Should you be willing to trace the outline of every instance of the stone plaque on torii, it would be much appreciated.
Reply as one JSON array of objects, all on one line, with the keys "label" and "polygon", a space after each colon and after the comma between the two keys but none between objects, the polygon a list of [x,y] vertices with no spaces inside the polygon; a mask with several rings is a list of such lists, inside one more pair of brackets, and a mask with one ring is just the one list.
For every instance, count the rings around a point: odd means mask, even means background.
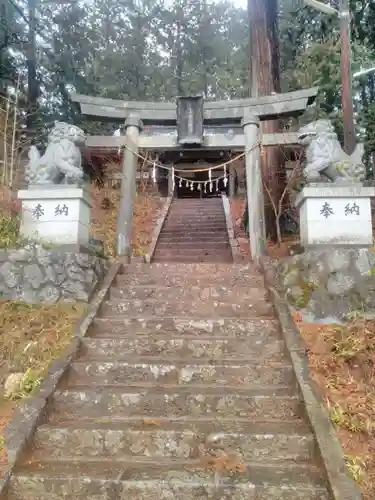
[{"label": "stone plaque on torii", "polygon": [[[131,223],[136,179],[137,157],[140,148],[153,151],[183,151],[184,149],[245,151],[250,244],[252,259],[258,259],[265,252],[265,229],[263,187],[261,173],[259,139],[260,122],[279,118],[294,117],[303,113],[307,106],[313,103],[318,93],[318,87],[310,89],[256,98],[218,101],[203,101],[202,97],[180,98],[177,103],[165,102],[130,102],[72,94],[72,101],[79,104],[83,115],[95,119],[117,121],[124,123],[125,136],[92,136],[87,138],[86,147],[94,150],[116,151],[125,146],[123,164],[120,207],[118,220],[117,255],[131,258]],[[262,146],[270,146],[298,144],[297,133],[285,132],[283,133],[263,134],[261,138]],[[144,125],[150,127],[152,132],[144,130]]]}]

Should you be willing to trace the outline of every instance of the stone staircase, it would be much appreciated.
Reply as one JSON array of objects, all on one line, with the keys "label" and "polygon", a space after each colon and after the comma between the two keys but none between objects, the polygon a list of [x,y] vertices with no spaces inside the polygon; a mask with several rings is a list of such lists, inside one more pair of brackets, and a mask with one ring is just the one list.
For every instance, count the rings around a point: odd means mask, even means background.
[{"label": "stone staircase", "polygon": [[158,262],[233,262],[233,258],[229,241],[223,205],[221,197],[211,198],[190,198],[174,199],[171,204],[169,212],[159,237],[155,250],[153,261]]},{"label": "stone staircase", "polygon": [[45,420],[38,428],[30,448],[20,462],[10,481],[8,500],[170,500],[174,499],[189,500],[331,500],[326,484],[324,469],[320,464],[314,437],[306,421],[292,366],[284,350],[284,344],[260,275],[252,265],[159,263],[149,265],[133,263],[117,280],[74,361],[68,374],[52,398]]}]

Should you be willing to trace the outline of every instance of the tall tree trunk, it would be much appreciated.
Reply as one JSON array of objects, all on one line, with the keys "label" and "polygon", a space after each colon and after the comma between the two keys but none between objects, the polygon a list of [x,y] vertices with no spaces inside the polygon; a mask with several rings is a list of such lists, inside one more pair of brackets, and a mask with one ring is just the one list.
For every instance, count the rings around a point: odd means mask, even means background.
[{"label": "tall tree trunk", "polygon": [[370,103],[374,102],[375,100],[375,79],[373,74],[370,74],[368,80],[369,98]]},{"label": "tall tree trunk", "polygon": [[176,64],[176,79],[177,93],[178,97],[183,95],[182,74],[183,69],[182,52],[182,42],[181,29],[181,25],[180,21],[178,21],[177,26],[177,33],[176,42],[177,48],[176,55],[177,59]]},{"label": "tall tree trunk", "polygon": [[0,76],[0,96],[6,93],[7,85],[6,80],[7,67],[6,69],[7,59],[7,50],[9,39],[9,21],[7,13],[7,4],[5,0],[0,0],[0,23],[1,27],[0,36],[0,66],[2,73]]},{"label": "tall tree trunk", "polygon": [[28,99],[26,123],[28,135],[32,138],[36,132],[35,126],[37,117],[36,115],[38,106],[39,86],[37,78],[36,46],[36,0],[28,0],[28,39],[27,62],[28,86]]},{"label": "tall tree trunk", "polygon": [[[265,96],[280,91],[278,25],[277,18],[278,11],[277,0],[248,0],[248,7],[250,42],[250,77],[249,88],[251,97]],[[279,149],[279,147],[265,149],[262,161],[262,170],[263,180],[267,185],[277,205],[284,187],[285,169]],[[266,201],[265,213],[267,234],[276,240],[276,233],[275,216],[271,204]],[[262,132],[267,133],[277,132],[278,121],[268,121],[262,124]],[[268,200],[267,193],[263,199]]]},{"label": "tall tree trunk", "polygon": [[177,20],[176,24],[177,28],[176,39],[176,80],[177,96],[184,96],[182,75],[183,71],[183,41],[182,28],[184,20],[184,12],[183,3],[179,0],[177,7]]},{"label": "tall tree trunk", "polygon": [[366,89],[366,84],[364,83],[362,83],[361,88],[361,106],[365,108],[368,106],[368,99]]},{"label": "tall tree trunk", "polygon": [[203,39],[202,53],[203,63],[203,94],[206,99],[208,95],[208,76],[210,68],[208,67],[207,54],[207,39],[206,32],[208,20],[207,1],[203,0],[203,5],[202,20],[201,20],[203,28],[203,33],[202,31]]}]

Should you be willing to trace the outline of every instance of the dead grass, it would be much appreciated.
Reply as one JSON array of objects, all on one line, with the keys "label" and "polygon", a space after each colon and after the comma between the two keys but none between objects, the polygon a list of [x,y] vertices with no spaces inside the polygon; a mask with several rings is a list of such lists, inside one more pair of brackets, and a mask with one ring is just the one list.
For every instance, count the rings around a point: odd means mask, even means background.
[{"label": "dead grass", "polygon": [[[51,306],[40,305],[30,305],[14,302],[2,302],[0,306],[0,380],[1,384],[0,391],[0,478],[2,469],[6,468],[6,450],[4,445],[3,432],[5,427],[12,417],[13,412],[17,404],[17,399],[21,399],[30,394],[37,388],[51,361],[59,357],[68,344],[72,336],[76,323],[83,313],[85,306],[81,304],[59,304]],[[10,400],[5,400],[3,391],[4,383],[8,375],[15,372],[25,373],[23,387]]]},{"label": "dead grass", "polygon": [[250,247],[248,237],[247,237],[242,225],[242,221],[243,215],[245,208],[246,203],[245,199],[238,198],[230,200],[231,213],[232,219],[232,223],[234,231],[234,235],[237,240],[239,244],[241,254],[243,258],[250,259]]},{"label": "dead grass", "polygon": [[[91,236],[103,241],[105,249],[105,255],[112,259],[115,255],[117,217],[120,192],[116,189],[108,188],[99,189],[93,186],[92,191],[93,209],[92,213]],[[135,202],[134,209],[132,229],[132,247],[134,256],[144,256],[147,252],[148,246],[151,241],[153,229],[162,204],[161,197],[145,192],[138,194]]]},{"label": "dead grass", "polygon": [[20,242],[19,233],[20,215],[20,205],[18,200],[13,200],[12,194],[9,189],[0,189],[0,249],[17,248]]},{"label": "dead grass", "polygon": [[84,313],[85,304],[65,304],[61,303],[54,305],[31,305],[15,302],[2,302],[0,306],[0,377],[2,382],[7,374],[13,372],[24,372],[31,367],[38,375],[43,372],[50,361],[57,358],[69,342],[75,325],[79,317]]},{"label": "dead grass", "polygon": [[335,426],[345,454],[349,471],[361,489],[364,500],[373,500],[375,496],[375,335],[375,322],[359,319],[347,326],[331,326],[309,325],[302,324],[298,313],[294,319],[305,340],[308,350],[309,364],[312,377],[324,398],[331,420]]}]

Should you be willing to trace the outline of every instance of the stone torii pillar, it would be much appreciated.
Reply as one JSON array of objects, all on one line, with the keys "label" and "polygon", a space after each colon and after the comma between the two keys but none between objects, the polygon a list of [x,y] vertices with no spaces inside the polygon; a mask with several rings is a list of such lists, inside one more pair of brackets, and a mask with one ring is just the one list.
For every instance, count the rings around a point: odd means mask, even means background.
[{"label": "stone torii pillar", "polygon": [[117,223],[117,234],[116,249],[117,257],[124,259],[125,263],[129,263],[131,258],[132,252],[131,243],[133,210],[136,191],[136,178],[138,162],[139,140],[140,133],[143,128],[143,124],[139,117],[135,115],[131,115],[126,119],[124,127],[126,142],[130,149],[125,148],[123,159],[122,168],[121,193]]},{"label": "stone torii pillar", "polygon": [[265,254],[266,240],[264,206],[263,186],[260,159],[260,147],[256,146],[259,141],[259,131],[260,121],[258,116],[251,115],[247,109],[245,109],[242,124],[244,130],[245,146],[246,173],[247,193],[248,221],[250,247],[252,259],[256,261]]}]

